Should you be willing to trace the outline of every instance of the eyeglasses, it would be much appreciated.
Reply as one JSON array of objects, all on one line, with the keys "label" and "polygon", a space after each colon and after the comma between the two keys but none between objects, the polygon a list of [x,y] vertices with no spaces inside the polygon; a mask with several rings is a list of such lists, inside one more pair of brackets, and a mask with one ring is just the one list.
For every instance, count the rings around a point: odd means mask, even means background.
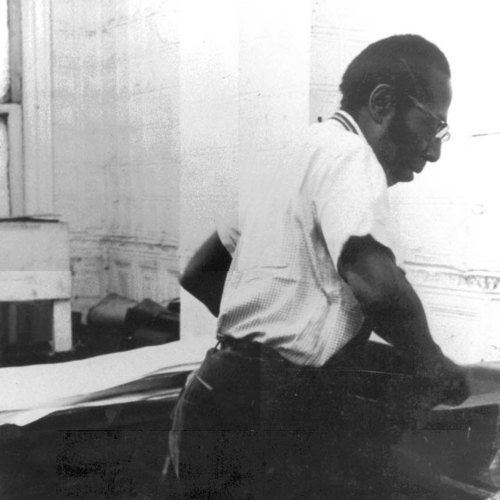
[{"label": "eyeglasses", "polygon": [[[447,122],[441,119],[433,113],[417,99],[410,94],[406,93],[406,95],[415,107],[421,111],[425,114],[433,119],[436,124],[434,138],[442,143],[448,141],[451,137],[450,128]],[[408,64],[404,58],[399,59],[401,62],[413,81],[413,83],[416,88],[421,87],[418,82],[413,72]]]},{"label": "eyeglasses", "polygon": [[433,113],[425,106],[421,103],[414,97],[408,94],[406,95],[416,108],[423,112],[425,114],[433,119],[436,124],[435,129],[435,133],[434,138],[442,143],[448,141],[451,137],[450,128],[447,122],[441,119]]}]

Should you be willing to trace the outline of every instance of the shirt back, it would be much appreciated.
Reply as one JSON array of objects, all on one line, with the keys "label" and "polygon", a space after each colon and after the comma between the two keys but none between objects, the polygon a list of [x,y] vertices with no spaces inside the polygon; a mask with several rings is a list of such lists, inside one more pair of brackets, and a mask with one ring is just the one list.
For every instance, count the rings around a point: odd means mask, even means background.
[{"label": "shirt back", "polygon": [[359,305],[348,286],[337,273],[337,262],[345,242],[352,236],[372,235],[379,242],[392,249],[394,238],[385,174],[354,120],[344,111],[335,115],[339,118],[310,126],[304,136],[304,140],[281,162],[262,172],[241,195],[237,223],[219,228],[219,236],[229,250],[234,250],[232,263],[226,280],[217,327],[217,337],[249,338],[267,344],[289,360],[300,365],[321,366],[358,333],[364,319]]}]

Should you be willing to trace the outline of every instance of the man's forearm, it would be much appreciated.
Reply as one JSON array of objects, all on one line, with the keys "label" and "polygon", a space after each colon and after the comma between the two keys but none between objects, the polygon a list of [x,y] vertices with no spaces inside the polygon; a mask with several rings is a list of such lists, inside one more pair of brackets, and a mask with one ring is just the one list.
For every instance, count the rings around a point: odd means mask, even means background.
[{"label": "man's forearm", "polygon": [[386,307],[368,312],[373,322],[376,333],[385,340],[389,342],[416,368],[424,369],[430,364],[443,356],[442,351],[432,338],[422,303],[409,283],[401,291],[400,295],[390,304]]},{"label": "man's forearm", "polygon": [[351,288],[367,318],[373,323],[375,331],[384,339],[388,341],[413,364],[420,366],[425,359],[433,359],[442,352],[432,339],[422,303],[404,273],[396,264],[394,254],[386,247],[380,244],[370,236],[365,237],[353,237],[345,244],[338,266],[339,272]]},{"label": "man's forearm", "polygon": [[391,343],[397,350],[409,368],[416,374],[421,376],[430,377],[434,380],[433,391],[427,395],[431,398],[427,402],[432,404],[443,403],[454,405],[460,404],[469,396],[470,392],[465,374],[461,368],[443,354],[440,348],[432,339],[422,305],[412,288],[410,293],[404,295],[395,303],[394,307],[384,311],[379,311],[371,316],[375,323],[374,330],[383,338]]}]

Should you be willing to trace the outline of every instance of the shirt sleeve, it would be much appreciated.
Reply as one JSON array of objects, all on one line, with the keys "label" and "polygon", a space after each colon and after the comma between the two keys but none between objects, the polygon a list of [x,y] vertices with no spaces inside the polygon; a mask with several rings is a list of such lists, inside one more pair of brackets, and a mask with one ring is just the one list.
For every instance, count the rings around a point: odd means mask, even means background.
[{"label": "shirt sleeve", "polygon": [[233,255],[238,241],[240,236],[240,233],[237,215],[232,214],[218,221],[216,228],[219,238],[221,242],[229,253]]},{"label": "shirt sleeve", "polygon": [[335,268],[345,243],[350,237],[371,235],[374,239],[393,250],[394,246],[394,234],[388,196],[388,189],[383,169],[369,147],[362,144],[359,137],[353,135],[353,140],[340,152],[332,152],[325,148],[317,152],[312,162],[312,173],[311,194],[316,217],[322,232]]}]

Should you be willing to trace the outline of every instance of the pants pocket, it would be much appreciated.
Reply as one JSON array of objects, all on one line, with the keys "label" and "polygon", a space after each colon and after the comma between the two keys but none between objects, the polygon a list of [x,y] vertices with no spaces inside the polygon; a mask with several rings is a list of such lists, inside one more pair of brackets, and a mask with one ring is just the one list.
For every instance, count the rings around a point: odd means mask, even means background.
[{"label": "pants pocket", "polygon": [[201,383],[196,372],[180,396],[173,413],[173,421],[171,430],[169,434],[169,453],[176,474],[179,478],[187,463],[194,473],[201,474],[212,454],[213,446],[213,430],[218,427],[211,391]]}]

